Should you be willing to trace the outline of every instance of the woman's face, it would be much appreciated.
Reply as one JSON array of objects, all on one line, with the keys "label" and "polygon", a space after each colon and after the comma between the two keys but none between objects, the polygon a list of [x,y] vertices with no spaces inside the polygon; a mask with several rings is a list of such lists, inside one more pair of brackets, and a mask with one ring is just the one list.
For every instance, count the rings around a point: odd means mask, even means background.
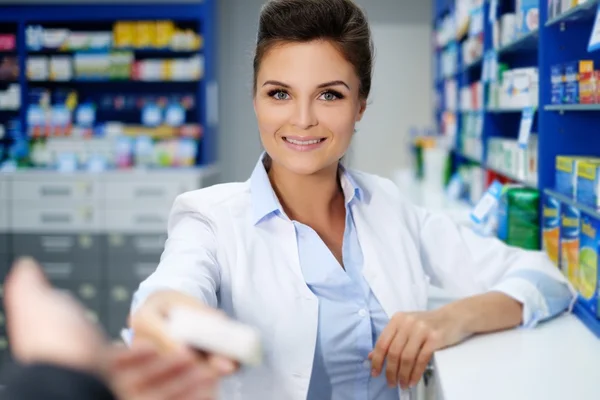
[{"label": "woman's face", "polygon": [[256,92],[254,103],[262,143],[266,151],[277,165],[297,174],[314,174],[337,165],[349,147],[356,122],[361,119],[367,103],[359,97],[359,79],[352,66],[329,41],[314,41],[306,43],[288,43],[272,47],[263,58],[257,75]]}]

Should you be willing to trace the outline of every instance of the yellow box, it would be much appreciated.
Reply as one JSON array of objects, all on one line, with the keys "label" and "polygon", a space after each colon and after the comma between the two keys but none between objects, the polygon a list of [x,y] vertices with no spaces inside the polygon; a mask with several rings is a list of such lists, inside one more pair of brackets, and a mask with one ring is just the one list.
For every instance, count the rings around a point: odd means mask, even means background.
[{"label": "yellow box", "polygon": [[151,48],[155,40],[156,34],[156,26],[154,22],[148,21],[140,21],[136,23],[135,32],[134,47],[139,48]]},{"label": "yellow box", "polygon": [[135,23],[128,21],[120,21],[115,23],[113,28],[114,42],[114,46],[118,48],[129,48],[133,47],[134,43],[135,29]]},{"label": "yellow box", "polygon": [[158,48],[165,48],[170,46],[174,33],[176,29],[174,23],[171,21],[156,21],[156,33],[155,37],[154,46]]}]

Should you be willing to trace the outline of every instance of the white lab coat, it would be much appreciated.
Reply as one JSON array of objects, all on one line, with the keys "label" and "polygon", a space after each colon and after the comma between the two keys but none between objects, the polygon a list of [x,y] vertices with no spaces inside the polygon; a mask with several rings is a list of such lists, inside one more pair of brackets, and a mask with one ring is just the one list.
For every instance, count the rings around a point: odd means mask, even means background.
[{"label": "white lab coat", "polygon": [[[299,261],[294,224],[285,218],[270,218],[254,226],[251,215],[252,200],[249,181],[244,183],[228,183],[186,193],[176,198],[168,225],[169,236],[159,265],[155,273],[142,283],[134,299],[133,311],[141,304],[149,293],[163,289],[173,289],[187,293],[213,306],[219,306],[235,319],[253,325],[261,332],[265,349],[265,361],[262,367],[242,371],[223,383],[222,398],[229,400],[306,400],[310,379],[317,334],[318,300],[305,283]],[[388,316],[401,312],[425,310],[427,305],[428,283],[432,283],[457,296],[468,296],[496,289],[510,293],[524,303],[524,319],[529,319],[534,312],[543,313],[546,307],[544,299],[535,286],[518,278],[503,278],[513,270],[528,269],[540,271],[559,281],[565,281],[562,275],[542,252],[528,252],[508,247],[496,239],[480,238],[468,228],[456,225],[448,216],[434,214],[402,201],[398,189],[391,181],[367,174],[351,171],[359,186],[364,189],[365,201],[356,202],[353,215],[364,258],[363,274]]]}]

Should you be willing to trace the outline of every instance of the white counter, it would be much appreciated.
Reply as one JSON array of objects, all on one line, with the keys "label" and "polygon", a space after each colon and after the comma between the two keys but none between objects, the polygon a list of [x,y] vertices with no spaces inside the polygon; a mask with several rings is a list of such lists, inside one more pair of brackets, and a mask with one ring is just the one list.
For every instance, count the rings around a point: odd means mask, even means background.
[{"label": "white counter", "polygon": [[437,398],[445,400],[594,400],[600,399],[600,341],[574,315],[565,315],[531,330],[514,330],[477,337],[469,340],[458,346],[437,352],[434,358],[434,362]]}]

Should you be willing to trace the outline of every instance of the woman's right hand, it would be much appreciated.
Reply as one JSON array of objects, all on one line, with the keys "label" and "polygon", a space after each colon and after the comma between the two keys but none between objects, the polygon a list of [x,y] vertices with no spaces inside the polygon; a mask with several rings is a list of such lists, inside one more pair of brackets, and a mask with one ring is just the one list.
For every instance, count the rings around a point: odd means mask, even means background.
[{"label": "woman's right hand", "polygon": [[[173,308],[182,307],[192,308],[202,313],[213,313],[227,318],[223,313],[201,303],[193,297],[174,291],[163,291],[150,296],[139,309],[130,319],[130,325],[134,333],[134,339],[129,357],[124,355],[125,361],[113,363],[114,376],[127,374],[127,371],[140,371],[144,364],[153,359],[152,350],[148,348],[153,346],[156,358],[159,353],[154,372],[143,372],[145,376],[158,375],[151,379],[145,379],[146,391],[158,393],[162,391],[168,392],[175,387],[187,386],[192,381],[192,386],[186,393],[196,393],[195,397],[190,398],[212,399],[216,398],[197,394],[210,394],[215,392],[220,379],[236,372],[239,367],[236,362],[217,354],[209,354],[191,349],[180,343],[173,341],[169,336],[166,328],[166,324],[169,313]],[[119,393],[125,393],[124,399],[138,399],[132,394],[139,393],[139,382],[135,383],[137,379],[119,379]],[[160,400],[173,399],[187,399],[188,397],[164,397]],[[143,395],[139,399],[146,399]]]}]

